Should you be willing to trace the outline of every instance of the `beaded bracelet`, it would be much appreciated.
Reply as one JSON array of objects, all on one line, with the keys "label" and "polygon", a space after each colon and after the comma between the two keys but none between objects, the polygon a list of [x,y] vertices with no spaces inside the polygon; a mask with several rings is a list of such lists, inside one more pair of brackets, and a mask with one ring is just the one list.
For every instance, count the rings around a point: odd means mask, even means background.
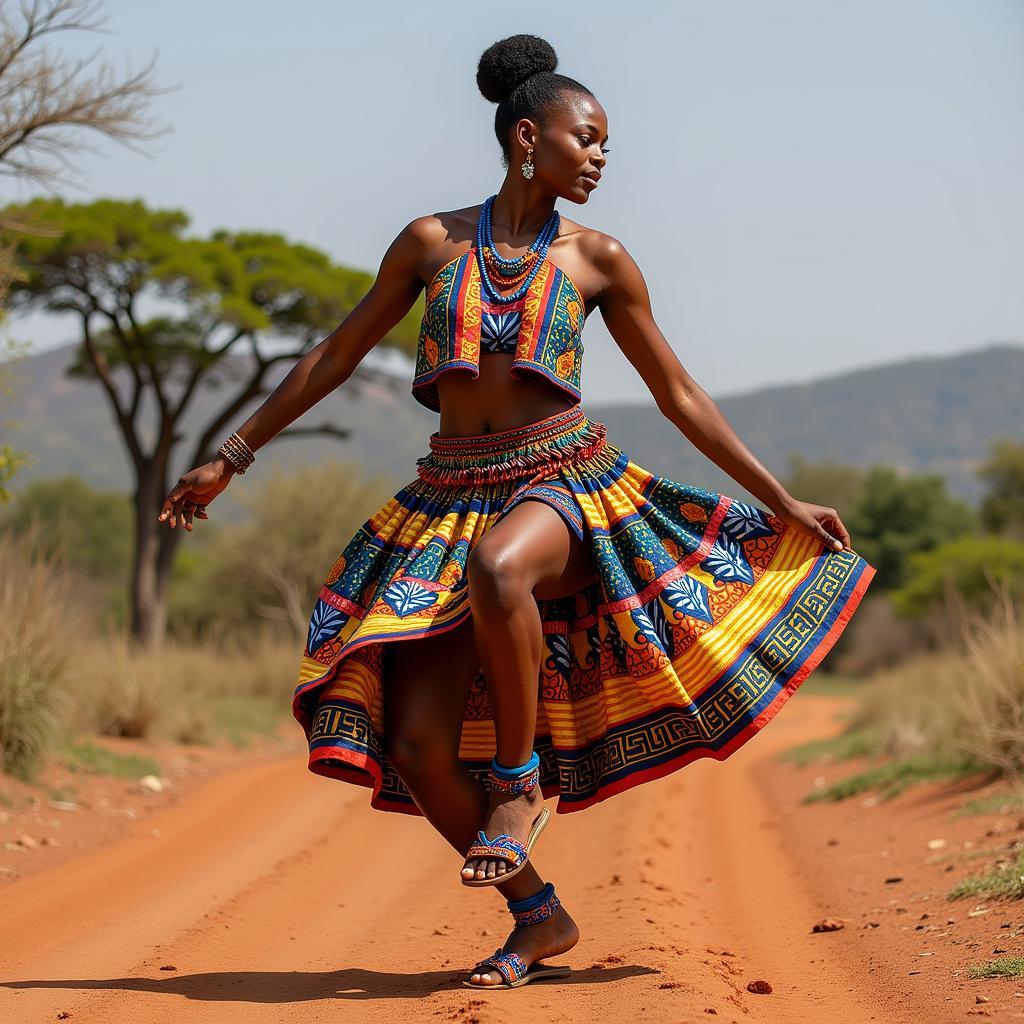
[{"label": "beaded bracelet", "polygon": [[218,454],[225,456],[239,474],[243,474],[255,461],[255,456],[252,450],[244,440],[236,433],[232,433],[222,444],[218,450]]}]

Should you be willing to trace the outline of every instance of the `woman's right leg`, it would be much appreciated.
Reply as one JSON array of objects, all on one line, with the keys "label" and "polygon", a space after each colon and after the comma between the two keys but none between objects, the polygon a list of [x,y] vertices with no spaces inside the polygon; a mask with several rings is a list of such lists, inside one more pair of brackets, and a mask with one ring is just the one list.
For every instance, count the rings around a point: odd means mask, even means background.
[{"label": "woman's right leg", "polygon": [[[463,624],[437,636],[384,643],[383,693],[386,752],[426,818],[461,856],[474,841],[488,809],[488,793],[457,759],[467,695],[480,666],[472,617]],[[515,929],[502,948],[519,953],[527,963],[568,950],[578,941],[579,931],[564,907],[542,923]],[[538,892],[545,884],[535,869],[532,854],[524,868],[511,878],[495,886],[507,900],[519,900]],[[498,983],[504,979],[493,970],[471,976],[478,983]]]}]

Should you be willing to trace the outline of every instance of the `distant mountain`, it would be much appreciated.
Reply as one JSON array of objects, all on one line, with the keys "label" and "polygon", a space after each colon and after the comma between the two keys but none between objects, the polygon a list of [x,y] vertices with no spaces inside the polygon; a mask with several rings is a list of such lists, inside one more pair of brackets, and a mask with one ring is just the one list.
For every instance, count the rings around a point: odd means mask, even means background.
[{"label": "distant mountain", "polygon": [[[1009,437],[1024,441],[1024,345],[995,344],[955,356],[914,358],[795,385],[770,387],[716,399],[725,416],[761,461],[780,477],[788,473],[791,452],[812,460],[831,459],[860,467],[882,462],[909,473],[934,472],[946,477],[951,492],[974,502],[982,490],[973,473],[994,438]],[[103,395],[96,384],[64,376],[74,350],[70,345],[22,360],[13,369],[18,397],[4,413],[25,427],[7,436],[37,460],[16,478],[15,491],[32,480],[74,473],[96,487],[131,490],[129,463]],[[415,478],[415,459],[427,451],[427,435],[438,427],[438,416],[418,404],[408,392],[411,378],[370,367],[366,359],[349,381],[307,413],[297,425],[311,425],[329,421],[352,431],[348,440],[308,437],[280,438],[260,453],[261,469],[320,463],[328,459],[355,460],[366,472],[403,481]],[[583,399],[588,416],[607,423],[609,439],[649,471],[749,499],[750,495],[696,449],[653,405],[603,405]],[[196,432],[230,388],[199,394],[190,421]],[[234,420],[240,424],[260,402],[256,402]]]},{"label": "distant mountain", "polygon": [[[34,480],[75,473],[92,486],[129,491],[133,487],[130,461],[106,398],[96,382],[65,376],[78,346],[70,345],[19,360],[10,370],[16,398],[3,409],[3,417],[20,421],[22,429],[7,432],[7,441],[30,453],[35,463],[19,472],[13,491]],[[305,428],[326,422],[352,431],[349,440],[304,436],[277,439],[259,453],[263,468],[315,464],[329,458],[357,461],[379,475],[407,472],[410,461],[415,473],[415,448],[437,424],[437,416],[403,393],[400,379],[367,365],[366,359],[349,380],[292,425]],[[238,386],[227,380],[218,387],[199,390],[190,406],[187,421],[182,426],[186,444],[179,445],[175,475],[190,468],[185,462],[200,431]],[[224,434],[243,422],[265,400],[263,395],[241,411]],[[272,388],[287,374],[289,367],[281,366],[267,376]],[[244,371],[244,359],[234,362],[239,372]]]},{"label": "distant mountain", "polygon": [[[936,473],[946,478],[949,492],[974,503],[984,488],[973,472],[987,456],[990,442],[1004,436],[1024,443],[1024,345],[995,344],[953,356],[918,357],[827,377],[803,384],[768,387],[715,399],[727,419],[763,464],[779,478],[788,471],[791,452],[813,461],[831,460],[855,466],[889,465],[907,474]],[[716,489],[737,492],[737,485],[688,443],[658,410],[643,406],[617,406],[598,409],[616,443],[647,468]]]}]

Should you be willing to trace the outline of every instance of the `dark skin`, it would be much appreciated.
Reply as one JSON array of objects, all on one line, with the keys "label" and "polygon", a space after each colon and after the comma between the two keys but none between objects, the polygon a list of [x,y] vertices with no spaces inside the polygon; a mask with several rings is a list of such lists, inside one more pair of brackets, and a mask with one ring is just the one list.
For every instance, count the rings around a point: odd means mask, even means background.
[{"label": "dark skin", "polygon": [[[538,671],[542,639],[538,600],[573,594],[596,578],[591,547],[577,539],[560,515],[545,503],[526,499],[489,530],[470,553],[468,568],[471,620],[440,636],[384,645],[388,753],[426,818],[462,854],[482,827],[491,836],[505,831],[524,843],[543,803],[539,790],[513,797],[482,790],[457,761],[461,723],[469,687],[478,668],[483,667],[494,712],[498,762],[518,766],[531,756],[535,731]],[[646,383],[659,409],[698,448],[786,523],[838,550],[851,550],[849,534],[835,509],[797,500],[776,480],[737,436],[707,393],[689,376],[655,322],[644,276],[620,241],[563,216],[547,255],[579,288],[588,314],[598,309],[616,343]],[[364,357],[409,310],[440,268],[474,245],[479,205],[414,219],[398,234],[385,253],[372,288],[340,325],[293,368],[266,402],[236,431],[255,451],[346,380]],[[506,258],[524,254],[560,198],[583,206],[594,189],[584,176],[598,177],[606,166],[607,116],[595,97],[566,91],[539,123],[524,117],[513,127],[509,168],[494,203],[492,221],[495,244]],[[441,437],[485,434],[521,426],[572,407],[572,400],[540,378],[512,379],[510,354],[481,353],[478,378],[455,370],[438,379]],[[167,495],[159,520],[190,530],[235,473],[231,463],[221,456],[183,475]],[[502,948],[519,953],[528,964],[566,951],[579,940],[576,926],[563,906],[543,923],[515,929]],[[507,900],[536,893],[544,883],[531,856],[525,868],[496,887]],[[466,860],[462,877],[499,877],[507,869],[504,860]],[[494,970],[470,975],[475,984],[492,984],[504,980]],[[526,179],[519,168],[531,148],[534,176]]]}]

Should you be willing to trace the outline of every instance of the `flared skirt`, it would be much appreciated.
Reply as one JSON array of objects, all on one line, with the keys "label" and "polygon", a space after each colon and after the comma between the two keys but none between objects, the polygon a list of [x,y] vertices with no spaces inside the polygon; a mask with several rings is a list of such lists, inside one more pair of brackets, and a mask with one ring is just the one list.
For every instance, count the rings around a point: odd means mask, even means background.
[{"label": "flared skirt", "polygon": [[[468,437],[429,437],[429,452],[417,460],[417,476],[377,509],[346,544],[327,575],[311,614],[292,710],[307,739],[312,773],[372,788],[370,805],[378,810],[423,814],[388,757],[384,721],[383,645],[453,630],[472,615],[465,566],[470,552],[491,527],[523,500],[542,500],[561,513],[568,527],[591,547],[597,579],[569,597],[537,601],[542,627],[534,748],[541,759],[541,789],[561,813],[579,810],[706,756],[723,761],[769,722],[817,666],[847,625],[876,570],[854,551],[836,551],[753,504],[646,470],[608,439],[606,428],[578,406],[515,429]],[[458,758],[482,783],[495,750],[494,719],[482,665],[472,682],[463,718]]]}]

